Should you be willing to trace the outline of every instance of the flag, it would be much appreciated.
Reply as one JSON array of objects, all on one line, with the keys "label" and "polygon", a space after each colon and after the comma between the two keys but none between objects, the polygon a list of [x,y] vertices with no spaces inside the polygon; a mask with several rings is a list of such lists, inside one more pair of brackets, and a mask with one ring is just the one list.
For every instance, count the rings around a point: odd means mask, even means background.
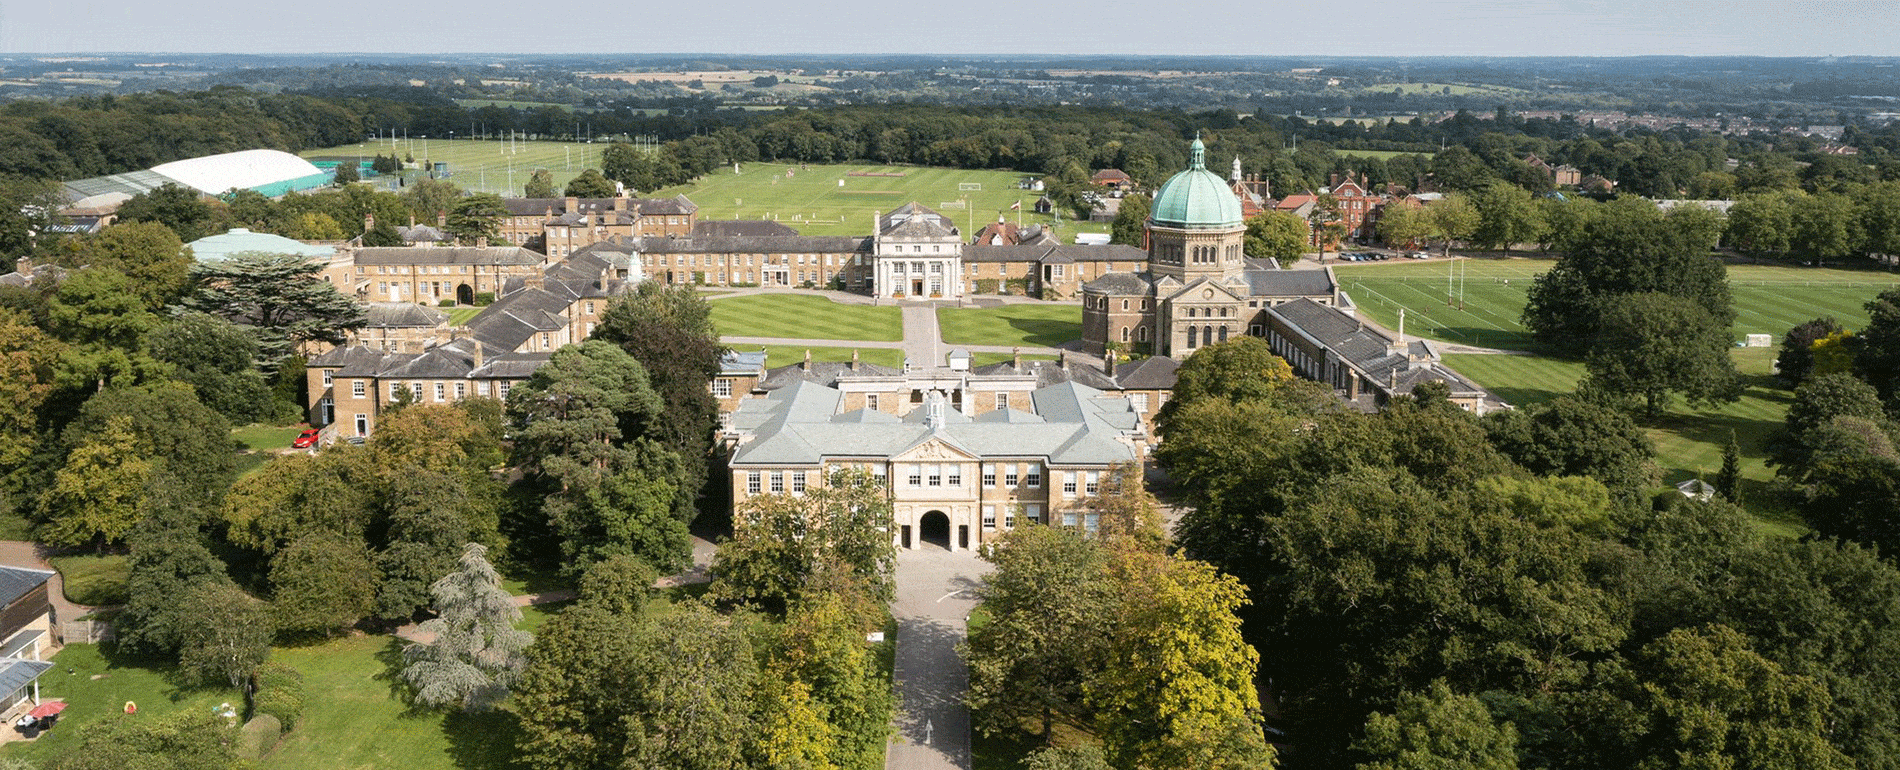
[{"label": "flag", "polygon": [[1021,206],[1020,200],[1010,205],[1010,210],[1020,210]]}]

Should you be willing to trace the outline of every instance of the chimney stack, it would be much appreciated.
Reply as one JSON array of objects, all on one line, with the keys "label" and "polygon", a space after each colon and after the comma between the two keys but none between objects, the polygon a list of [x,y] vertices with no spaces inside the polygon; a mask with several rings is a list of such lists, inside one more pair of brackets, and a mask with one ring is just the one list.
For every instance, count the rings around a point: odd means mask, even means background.
[{"label": "chimney stack", "polygon": [[487,235],[481,235],[477,237],[475,245],[478,248],[487,248],[488,244]]},{"label": "chimney stack", "polygon": [[579,209],[579,202],[577,197],[570,196],[565,198],[565,206],[564,213],[576,213]]},{"label": "chimney stack", "polygon": [[437,229],[446,229],[446,210],[438,210],[437,214],[436,225]]},{"label": "chimney stack", "polygon": [[471,360],[471,371],[482,368],[484,361],[483,352],[483,348],[480,342],[475,340],[471,340],[471,346],[472,351]]},{"label": "chimney stack", "polygon": [[605,294],[608,290],[609,279],[612,272],[612,267],[604,267],[601,272],[598,279],[598,288]]},{"label": "chimney stack", "polygon": [[364,214],[364,231],[367,232],[375,228],[375,217],[373,212]]},{"label": "chimney stack", "polygon": [[801,365],[801,370],[806,371],[810,371],[812,362],[812,357],[810,349],[806,349],[804,355],[804,359]]},{"label": "chimney stack", "polygon": [[852,351],[849,367],[850,370],[855,371],[859,369],[859,352],[855,347]]},{"label": "chimney stack", "polygon": [[1020,346],[1012,348],[1012,368],[1018,370],[1022,368],[1021,351]]},{"label": "chimney stack", "polygon": [[1115,377],[1116,371],[1117,352],[1111,350],[1106,350],[1104,356],[1104,371],[1107,376],[1111,378]]}]

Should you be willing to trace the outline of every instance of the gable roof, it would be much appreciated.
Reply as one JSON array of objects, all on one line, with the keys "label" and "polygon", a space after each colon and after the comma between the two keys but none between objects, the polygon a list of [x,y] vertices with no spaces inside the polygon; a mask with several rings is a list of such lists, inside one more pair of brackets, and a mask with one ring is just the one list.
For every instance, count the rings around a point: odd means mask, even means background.
[{"label": "gable roof", "polygon": [[23,597],[38,587],[48,582],[55,573],[51,571],[11,566],[0,566],[0,606],[9,605]]},{"label": "gable roof", "polygon": [[364,247],[354,250],[355,263],[361,265],[500,265],[517,266],[540,265],[548,260],[545,255],[517,246],[492,246],[486,247]]}]

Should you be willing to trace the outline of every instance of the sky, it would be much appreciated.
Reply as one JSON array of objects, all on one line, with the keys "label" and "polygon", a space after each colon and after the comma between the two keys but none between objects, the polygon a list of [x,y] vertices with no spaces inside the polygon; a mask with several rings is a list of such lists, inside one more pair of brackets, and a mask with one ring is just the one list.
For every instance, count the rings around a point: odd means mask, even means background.
[{"label": "sky", "polygon": [[1191,0],[1030,3],[996,0],[927,3],[862,0],[665,0],[533,3],[516,0],[90,0],[82,11],[57,3],[0,0],[0,51],[15,53],[96,52],[283,53],[818,53],[1457,56],[1624,55],[1900,56],[1900,0],[1309,0]]}]

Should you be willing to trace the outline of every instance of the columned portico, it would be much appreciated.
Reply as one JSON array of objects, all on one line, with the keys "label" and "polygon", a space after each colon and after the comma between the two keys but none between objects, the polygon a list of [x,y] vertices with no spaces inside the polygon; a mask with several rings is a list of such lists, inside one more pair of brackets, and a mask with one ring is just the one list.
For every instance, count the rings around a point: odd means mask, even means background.
[{"label": "columned portico", "polygon": [[878,217],[873,251],[874,267],[874,292],[877,297],[923,300],[961,298],[963,282],[962,247],[960,232],[949,219],[914,202],[905,205],[888,215]]}]

